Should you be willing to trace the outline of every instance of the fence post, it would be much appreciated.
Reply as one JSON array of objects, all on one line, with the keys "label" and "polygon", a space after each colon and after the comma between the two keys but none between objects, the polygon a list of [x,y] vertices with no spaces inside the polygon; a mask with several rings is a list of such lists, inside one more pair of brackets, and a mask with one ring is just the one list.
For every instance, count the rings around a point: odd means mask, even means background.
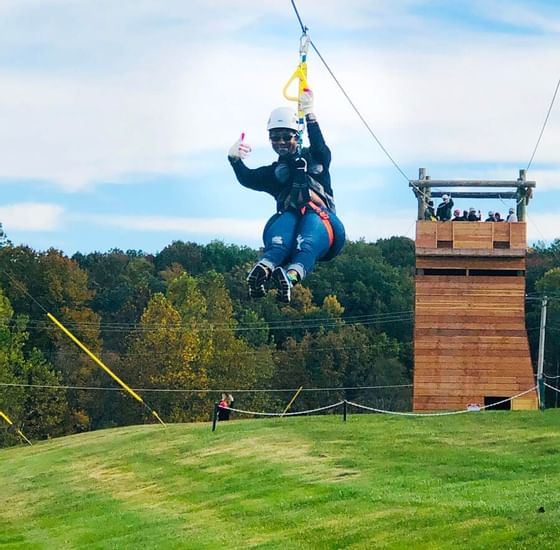
[{"label": "fence post", "polygon": [[345,399],[343,402],[343,421],[346,422],[347,418],[347,402]]},{"label": "fence post", "polygon": [[212,427],[212,432],[215,432],[216,429],[217,419],[218,421],[219,404],[220,403],[216,402],[215,401],[213,410]]},{"label": "fence post", "polygon": [[538,392],[540,404],[540,410],[544,412],[546,407],[545,402],[545,381],[544,377],[541,376],[538,380]]},{"label": "fence post", "polygon": [[538,358],[537,370],[538,394],[540,405],[540,410],[545,411],[545,390],[544,367],[543,369],[544,361],[544,352],[545,344],[547,309],[547,296],[543,296],[541,304],[541,313],[539,339]]}]

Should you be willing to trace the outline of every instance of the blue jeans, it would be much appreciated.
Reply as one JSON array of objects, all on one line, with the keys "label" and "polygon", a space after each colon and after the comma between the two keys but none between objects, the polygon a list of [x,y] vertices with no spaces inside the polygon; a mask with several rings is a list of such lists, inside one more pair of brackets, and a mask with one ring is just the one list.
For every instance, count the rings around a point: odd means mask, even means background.
[{"label": "blue jeans", "polygon": [[317,261],[333,259],[341,250],[345,241],[345,228],[334,212],[325,208],[320,209],[327,212],[334,234],[334,241],[331,247],[329,233],[321,217],[309,207],[304,214],[294,210],[290,210],[274,215],[267,223],[263,231],[264,253],[260,262],[273,270],[276,266],[282,266],[288,270],[292,269],[297,272],[301,280],[312,271]]}]

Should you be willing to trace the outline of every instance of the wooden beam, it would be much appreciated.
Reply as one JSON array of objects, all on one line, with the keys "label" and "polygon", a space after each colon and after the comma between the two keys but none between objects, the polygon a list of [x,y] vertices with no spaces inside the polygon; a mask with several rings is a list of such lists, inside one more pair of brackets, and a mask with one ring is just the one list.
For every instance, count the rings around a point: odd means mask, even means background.
[{"label": "wooden beam", "polygon": [[441,248],[416,248],[416,256],[431,256],[435,257],[442,256],[460,256],[481,257],[485,256],[490,257],[525,257],[526,253],[526,249],[463,249]]},{"label": "wooden beam", "polygon": [[536,181],[510,180],[437,180],[427,179],[425,180],[409,180],[409,186],[412,187],[428,188],[437,187],[500,187],[519,188],[536,187]]},{"label": "wooden beam", "polygon": [[[517,199],[518,195],[517,192],[507,191],[496,192],[480,191],[459,191],[451,194],[452,198],[457,199],[461,198],[462,199]],[[441,198],[445,194],[450,194],[443,191],[431,192],[431,198]]]}]

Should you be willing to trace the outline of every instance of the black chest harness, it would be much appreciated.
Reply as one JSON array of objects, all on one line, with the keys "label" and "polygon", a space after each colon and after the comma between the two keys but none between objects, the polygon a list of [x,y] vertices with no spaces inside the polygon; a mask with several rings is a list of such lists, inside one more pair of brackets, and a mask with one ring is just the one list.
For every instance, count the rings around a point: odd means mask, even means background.
[{"label": "black chest harness", "polygon": [[[329,237],[329,245],[332,246],[334,239],[334,233],[327,208],[334,210],[334,203],[332,197],[326,193],[322,185],[307,173],[308,164],[305,158],[300,157],[294,160],[293,169],[287,164],[283,162],[279,163],[275,170],[275,174],[279,181],[288,183],[290,178],[292,179],[291,186],[287,186],[278,198],[278,202],[277,207],[279,212],[289,209],[293,209],[299,211],[302,216],[310,209],[319,216],[324,225]],[[310,194],[310,189],[319,196],[326,206],[322,208],[313,201]],[[322,165],[318,164],[313,166],[315,172],[319,174],[323,171]]]}]

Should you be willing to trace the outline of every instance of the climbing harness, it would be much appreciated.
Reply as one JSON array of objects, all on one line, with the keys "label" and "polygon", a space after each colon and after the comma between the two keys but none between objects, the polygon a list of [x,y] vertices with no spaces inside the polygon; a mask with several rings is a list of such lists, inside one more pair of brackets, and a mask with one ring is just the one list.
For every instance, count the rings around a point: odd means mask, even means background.
[{"label": "climbing harness", "polygon": [[324,225],[328,235],[329,241],[329,248],[333,246],[334,240],[334,231],[330,219],[328,211],[319,207],[319,206],[311,201],[309,201],[300,211],[303,216],[308,208],[314,211],[320,218]]},{"label": "climbing harness", "polygon": [[307,163],[304,157],[295,158],[295,168],[292,185],[290,193],[290,203],[297,208],[308,203],[310,199],[308,175],[306,173]]}]

